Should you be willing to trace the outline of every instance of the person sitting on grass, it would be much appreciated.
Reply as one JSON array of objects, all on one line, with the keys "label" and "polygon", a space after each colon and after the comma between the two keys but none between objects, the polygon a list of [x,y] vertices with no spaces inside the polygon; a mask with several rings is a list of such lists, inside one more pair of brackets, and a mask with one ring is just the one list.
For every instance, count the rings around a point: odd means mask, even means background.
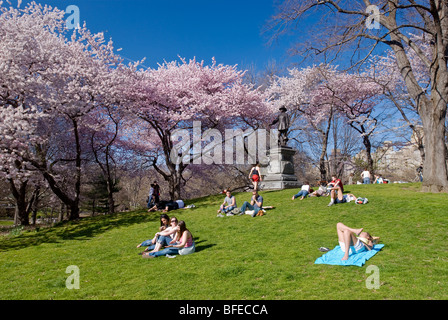
[{"label": "person sitting on grass", "polygon": [[301,189],[297,194],[292,197],[292,200],[294,200],[299,197],[301,197],[300,200],[302,200],[306,197],[307,197],[310,192],[310,186],[308,181],[306,181],[304,185],[302,185]]},{"label": "person sitting on grass", "polygon": [[342,181],[334,175],[332,177],[332,181],[331,181],[328,183],[332,185],[333,190],[338,190],[338,187],[342,192],[343,194],[344,190],[344,187]]},{"label": "person sitting on grass", "polygon": [[350,254],[362,252],[368,250],[370,251],[379,238],[373,237],[368,233],[363,231],[363,228],[356,229],[348,227],[340,222],[336,225],[337,229],[338,241],[341,249],[344,253],[342,260],[347,260]]},{"label": "person sitting on grass", "polygon": [[136,247],[138,248],[142,246],[148,247],[142,252],[151,251],[149,250],[159,251],[161,247],[171,244],[174,240],[176,232],[179,230],[178,224],[178,220],[176,217],[172,217],[170,221],[170,226],[156,233],[154,238],[150,240],[146,240]]},{"label": "person sitting on grass", "polygon": [[218,217],[224,217],[221,213],[229,215],[233,215],[230,212],[237,207],[235,197],[231,195],[231,191],[229,190],[226,191],[226,196],[223,203],[218,211]]},{"label": "person sitting on grass", "polygon": [[163,250],[150,252],[144,252],[142,255],[143,258],[153,258],[166,255],[186,255],[195,252],[195,245],[192,234],[186,227],[185,221],[181,220],[178,224],[179,229],[176,234],[176,236],[173,240],[172,243],[165,247]]},{"label": "person sitting on grass", "polygon": [[329,184],[329,185],[333,185],[327,189],[331,190],[330,194],[331,198],[330,202],[328,206],[332,206],[334,204],[336,197],[338,198],[339,202],[342,202],[343,198],[343,193],[344,191],[342,181],[335,176],[332,176],[332,180]]},{"label": "person sitting on grass", "polygon": [[239,215],[244,215],[246,210],[253,210],[253,213],[250,215],[253,217],[257,216],[258,212],[263,209],[263,197],[260,195],[258,193],[255,189],[252,193],[251,203],[250,201],[250,203],[246,201],[243,204],[240,210],[241,211]]},{"label": "person sitting on grass", "polygon": [[[169,227],[170,227],[170,219],[168,215],[166,214],[161,214],[160,217],[160,224],[159,231],[163,231]],[[138,245],[137,244],[137,248],[141,247],[142,246],[148,246],[155,245],[158,237],[156,233],[153,239],[151,239],[144,241]]]},{"label": "person sitting on grass", "polygon": [[384,181],[381,174],[379,175],[375,175],[375,179],[374,184],[382,184]]}]

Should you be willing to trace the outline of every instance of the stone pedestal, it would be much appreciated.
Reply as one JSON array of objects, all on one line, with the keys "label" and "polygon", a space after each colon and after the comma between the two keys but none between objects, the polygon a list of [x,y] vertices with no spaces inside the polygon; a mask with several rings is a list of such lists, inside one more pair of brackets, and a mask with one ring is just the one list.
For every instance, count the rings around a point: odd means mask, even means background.
[{"label": "stone pedestal", "polygon": [[271,149],[269,153],[269,164],[264,173],[263,180],[260,185],[262,190],[279,190],[291,188],[299,188],[301,185],[298,180],[294,173],[293,157],[296,152],[295,150],[289,147],[282,146]]}]

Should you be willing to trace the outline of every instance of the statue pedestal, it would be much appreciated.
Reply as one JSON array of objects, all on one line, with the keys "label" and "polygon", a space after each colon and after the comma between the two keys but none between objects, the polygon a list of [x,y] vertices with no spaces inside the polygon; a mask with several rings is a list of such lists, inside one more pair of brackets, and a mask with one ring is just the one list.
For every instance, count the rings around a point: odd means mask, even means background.
[{"label": "statue pedestal", "polygon": [[263,180],[259,186],[264,190],[279,190],[291,188],[299,188],[301,185],[298,180],[294,173],[293,157],[296,152],[295,150],[289,147],[282,146],[280,147],[276,147],[270,150],[269,157],[269,164],[267,168],[267,171],[264,175]]}]

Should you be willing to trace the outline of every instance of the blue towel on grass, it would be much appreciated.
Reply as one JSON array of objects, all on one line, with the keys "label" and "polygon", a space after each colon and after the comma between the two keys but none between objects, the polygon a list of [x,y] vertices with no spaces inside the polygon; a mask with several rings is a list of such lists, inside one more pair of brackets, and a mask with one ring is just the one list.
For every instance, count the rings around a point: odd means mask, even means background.
[{"label": "blue towel on grass", "polygon": [[354,254],[350,254],[348,260],[343,261],[342,259],[345,253],[341,250],[339,245],[332,250],[326,253],[322,256],[316,259],[315,264],[341,265],[348,266],[357,266],[362,267],[365,263],[368,260],[372,257],[384,247],[384,244],[376,244],[370,251],[368,250],[358,253]]}]

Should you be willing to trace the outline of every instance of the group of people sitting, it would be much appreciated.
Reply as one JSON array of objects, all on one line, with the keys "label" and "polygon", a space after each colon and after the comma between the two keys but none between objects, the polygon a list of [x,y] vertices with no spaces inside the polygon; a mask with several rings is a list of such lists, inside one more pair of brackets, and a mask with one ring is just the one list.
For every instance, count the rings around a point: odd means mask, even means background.
[{"label": "group of people sitting", "polygon": [[344,187],[342,181],[335,176],[332,176],[332,180],[327,185],[326,181],[319,181],[319,188],[316,190],[311,189],[309,182],[307,180],[302,186],[300,191],[292,197],[292,201],[300,197],[300,200],[302,200],[308,196],[313,197],[330,196],[330,202],[327,206],[331,206],[338,203],[344,203],[357,200],[357,197],[353,194],[344,194]]},{"label": "group of people sitting", "polygon": [[195,252],[195,245],[192,233],[187,229],[185,221],[180,221],[175,217],[170,217],[166,214],[162,214],[160,217],[160,227],[158,233],[157,231],[152,239],[146,240],[139,244],[136,248],[147,247],[141,254],[143,258],[153,258],[163,256],[173,257],[176,255],[187,255]]},{"label": "group of people sitting", "polygon": [[252,192],[252,196],[250,202],[246,201],[243,204],[241,208],[237,207],[236,198],[232,195],[230,190],[224,190],[226,196],[223,202],[217,212],[218,213],[217,217],[224,217],[224,213],[226,216],[241,215],[247,214],[253,217],[260,216],[264,215],[267,207],[263,207],[263,196],[259,195],[257,190],[255,188]]},{"label": "group of people sitting", "polygon": [[[161,256],[174,257],[177,255],[186,255],[195,252],[195,245],[192,233],[188,230],[184,220],[179,221],[175,216],[171,218],[165,213],[160,216],[160,226],[159,231],[155,233],[154,237],[139,244],[136,248],[147,247],[141,254],[143,258],[153,258]],[[339,222],[336,227],[340,247],[344,254],[342,260],[347,260],[350,254],[372,249],[374,245],[378,242],[379,238],[372,236],[361,228],[357,229],[348,227]],[[333,175],[332,182],[320,181],[318,190],[312,190],[309,182],[305,182],[300,191],[292,197],[292,201],[300,197],[301,200],[308,196],[312,197],[329,196],[330,200],[329,206],[339,203],[343,203],[353,201],[357,199],[354,194],[343,194],[344,188],[342,181]],[[237,205],[236,198],[232,194],[230,190],[224,190],[226,196],[218,211],[218,217],[249,214],[253,217],[265,214],[265,209],[274,207],[263,207],[263,197],[259,195],[257,189],[253,189],[250,201],[245,201],[240,209]],[[184,208],[186,204],[181,200],[175,201],[158,201],[148,211],[153,211],[160,210],[166,212],[173,210]]]}]

